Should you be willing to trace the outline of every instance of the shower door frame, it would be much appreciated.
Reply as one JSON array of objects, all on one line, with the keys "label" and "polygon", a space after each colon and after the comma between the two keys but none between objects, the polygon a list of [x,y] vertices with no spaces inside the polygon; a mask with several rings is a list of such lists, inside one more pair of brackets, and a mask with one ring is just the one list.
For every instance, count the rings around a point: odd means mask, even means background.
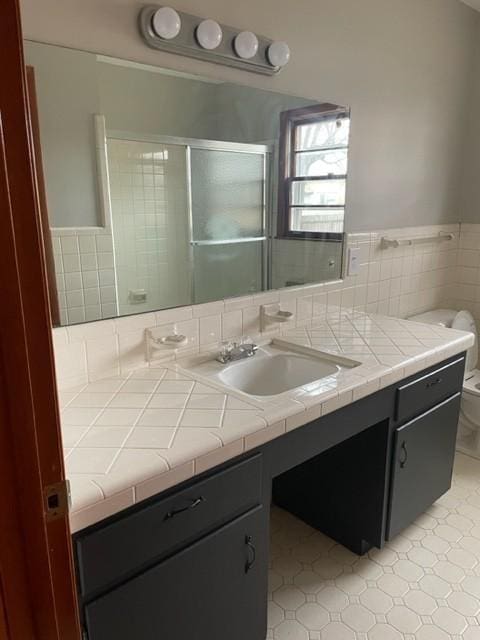
[{"label": "shower door frame", "polygon": [[[271,280],[271,215],[270,211],[271,197],[270,183],[271,179],[271,160],[274,150],[272,145],[230,142],[174,136],[150,134],[141,134],[133,132],[120,130],[106,130],[106,141],[108,146],[108,140],[116,140],[177,146],[185,149],[186,170],[187,215],[190,273],[191,304],[199,304],[195,299],[194,259],[194,250],[196,246],[215,246],[256,242],[263,242],[261,285],[261,291],[268,291]],[[263,159],[262,219],[262,235],[248,238],[221,240],[195,240],[193,234],[193,214],[191,160],[191,149],[197,149],[261,155]],[[249,295],[246,291],[244,295]]]}]

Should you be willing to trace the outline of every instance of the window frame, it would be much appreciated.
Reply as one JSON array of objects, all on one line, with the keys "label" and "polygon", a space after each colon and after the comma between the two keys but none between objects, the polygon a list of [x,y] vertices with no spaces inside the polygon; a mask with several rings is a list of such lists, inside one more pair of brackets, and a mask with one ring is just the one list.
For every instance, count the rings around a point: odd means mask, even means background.
[{"label": "window frame", "polygon": [[[316,105],[284,111],[280,115],[279,165],[278,182],[278,204],[277,237],[283,239],[312,240],[319,240],[337,242],[343,242],[344,233],[295,231],[290,228],[290,211],[292,207],[290,200],[292,183],[296,181],[321,179],[332,180],[338,176],[330,176],[325,178],[317,177],[295,177],[295,152],[296,132],[299,125],[315,123],[325,119],[336,119],[340,117],[350,117],[350,109],[329,102]],[[348,173],[337,177],[346,180]]]}]

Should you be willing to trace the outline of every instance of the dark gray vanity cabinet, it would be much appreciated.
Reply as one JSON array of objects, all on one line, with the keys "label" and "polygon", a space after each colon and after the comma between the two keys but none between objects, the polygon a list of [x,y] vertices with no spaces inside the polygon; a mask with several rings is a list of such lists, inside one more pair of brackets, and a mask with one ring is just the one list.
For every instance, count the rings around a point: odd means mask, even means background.
[{"label": "dark gray vanity cabinet", "polygon": [[268,510],[259,506],[116,589],[87,605],[85,609],[85,623],[89,640],[106,640],[112,638],[116,640],[227,640],[260,640],[266,636],[266,608],[268,553],[267,542]]},{"label": "dark gray vanity cabinet", "polygon": [[79,533],[75,538],[75,545],[84,637],[90,640],[208,640],[263,640],[266,634],[269,518],[269,498],[265,501],[262,454],[254,453],[183,484]]},{"label": "dark gray vanity cabinet", "polygon": [[450,487],[465,360],[463,355],[455,357],[279,437],[250,452],[76,534],[74,538],[82,623],[86,640],[264,640],[266,633],[269,511],[270,499],[361,556],[374,546],[379,548],[410,524]]},{"label": "dark gray vanity cabinet", "polygon": [[458,356],[429,369],[322,418],[272,444],[272,465],[276,470],[273,480],[273,498],[275,503],[331,537],[361,556],[373,547],[380,547],[412,522],[450,488],[465,362],[464,356]]},{"label": "dark gray vanity cabinet", "polygon": [[453,467],[458,417],[461,395],[457,394],[425,413],[396,429],[395,434],[392,475],[389,525],[387,538],[391,539],[411,523],[450,488]]}]

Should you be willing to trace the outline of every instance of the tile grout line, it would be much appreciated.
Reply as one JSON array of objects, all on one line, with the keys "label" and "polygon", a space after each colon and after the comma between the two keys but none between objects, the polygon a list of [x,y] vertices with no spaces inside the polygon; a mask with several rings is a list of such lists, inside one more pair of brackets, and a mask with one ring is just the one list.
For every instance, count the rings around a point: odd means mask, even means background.
[{"label": "tile grout line", "polygon": [[[153,389],[148,398],[144,407],[134,421],[125,439],[112,460],[110,464],[106,470],[103,475],[107,476],[110,472],[120,455],[124,450],[124,446],[128,439],[130,437],[137,426],[139,421],[144,414],[152,398],[155,394],[159,386],[164,379],[167,370],[165,368],[162,376],[156,383]],[[128,380],[130,380],[135,372],[131,372]]]}]

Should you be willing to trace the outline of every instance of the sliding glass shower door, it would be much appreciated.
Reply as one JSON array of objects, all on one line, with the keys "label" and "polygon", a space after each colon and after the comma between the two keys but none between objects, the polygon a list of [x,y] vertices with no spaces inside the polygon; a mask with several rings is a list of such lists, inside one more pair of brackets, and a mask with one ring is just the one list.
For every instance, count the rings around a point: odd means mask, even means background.
[{"label": "sliding glass shower door", "polygon": [[115,259],[115,277],[119,310],[121,314],[137,311],[147,311],[214,300],[261,291],[265,288],[267,273],[265,213],[266,176],[268,146],[235,144],[200,140],[135,135],[130,133],[112,132],[107,137],[110,200]]},{"label": "sliding glass shower door", "polygon": [[229,144],[228,149],[215,147],[215,143],[206,143],[199,147],[191,146],[187,149],[187,171],[190,177],[190,219],[193,266],[192,289],[194,302],[198,303],[261,291],[265,288],[266,268],[266,220],[265,213],[267,148],[259,145]]}]

